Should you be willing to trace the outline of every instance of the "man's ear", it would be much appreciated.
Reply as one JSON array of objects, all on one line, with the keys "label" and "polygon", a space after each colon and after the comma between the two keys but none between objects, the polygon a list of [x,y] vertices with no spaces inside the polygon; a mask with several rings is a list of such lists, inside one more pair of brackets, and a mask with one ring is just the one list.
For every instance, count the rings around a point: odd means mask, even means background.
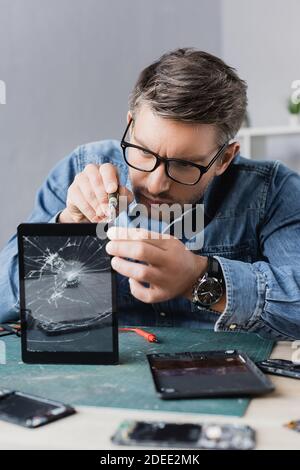
[{"label": "man's ear", "polygon": [[128,109],[127,116],[127,125],[132,118],[132,115],[130,111]]},{"label": "man's ear", "polygon": [[[128,110],[127,115],[127,124],[129,124],[129,121],[133,119],[132,113]],[[133,128],[133,122],[130,127],[128,135],[129,135],[131,139],[132,136]]]},{"label": "man's ear", "polygon": [[231,162],[239,152],[240,150],[240,146],[239,142],[234,142],[230,144],[229,144],[227,148],[220,158],[216,170],[216,176],[218,176],[222,174],[227,168]]}]

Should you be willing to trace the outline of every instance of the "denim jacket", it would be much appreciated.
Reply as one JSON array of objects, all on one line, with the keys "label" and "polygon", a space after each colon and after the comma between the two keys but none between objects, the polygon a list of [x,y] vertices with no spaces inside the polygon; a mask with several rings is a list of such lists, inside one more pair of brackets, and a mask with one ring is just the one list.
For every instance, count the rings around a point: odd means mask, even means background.
[{"label": "denim jacket", "polygon": [[[208,309],[198,309],[187,299],[178,297],[165,302],[146,304],[134,298],[131,294],[127,278],[117,274],[117,302],[119,323],[128,325],[155,326],[182,326],[194,328],[212,328],[216,331],[254,332],[264,337],[293,340],[300,339],[300,176],[278,161],[261,161],[249,160],[237,155],[223,174],[214,178],[206,189],[203,199],[205,215],[204,242],[198,254],[214,256],[221,265],[226,285],[227,301],[224,312],[220,314]],[[57,214],[65,208],[68,188],[76,175],[89,163],[111,162],[117,167],[121,184],[131,188],[128,170],[122,156],[119,141],[105,140],[80,146],[55,166],[37,193],[34,209],[26,222],[55,222]],[[15,234],[0,253],[0,322],[17,318],[19,313],[17,242]]]}]

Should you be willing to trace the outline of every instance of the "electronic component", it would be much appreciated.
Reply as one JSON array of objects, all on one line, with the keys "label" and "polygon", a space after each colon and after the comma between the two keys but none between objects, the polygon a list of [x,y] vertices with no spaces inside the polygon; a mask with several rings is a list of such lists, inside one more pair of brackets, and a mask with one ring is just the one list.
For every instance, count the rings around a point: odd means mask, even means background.
[{"label": "electronic component", "polygon": [[300,420],[293,420],[288,423],[284,425],[286,426],[286,427],[290,429],[300,433]]},{"label": "electronic component", "polygon": [[300,379],[300,364],[293,363],[292,361],[281,359],[270,359],[263,361],[257,362],[256,365],[264,372],[276,375],[293,378]]},{"label": "electronic component", "polygon": [[42,398],[16,391],[0,390],[0,419],[30,428],[35,428],[76,413],[75,409],[71,406],[62,404],[62,403]]},{"label": "electronic component", "polygon": [[247,355],[241,352],[233,350],[226,351],[214,351],[192,352],[173,353],[169,354],[164,353],[147,355],[156,390],[160,398],[169,399],[207,397],[246,396],[253,396],[263,394],[271,391],[275,388],[270,381],[250,359]]},{"label": "electronic component", "polygon": [[239,425],[208,423],[203,424],[183,423],[149,422],[131,421],[125,421],[120,426],[112,438],[113,443],[124,445],[135,445],[186,448],[236,450],[249,450],[255,448],[255,431],[248,426],[243,425]]}]

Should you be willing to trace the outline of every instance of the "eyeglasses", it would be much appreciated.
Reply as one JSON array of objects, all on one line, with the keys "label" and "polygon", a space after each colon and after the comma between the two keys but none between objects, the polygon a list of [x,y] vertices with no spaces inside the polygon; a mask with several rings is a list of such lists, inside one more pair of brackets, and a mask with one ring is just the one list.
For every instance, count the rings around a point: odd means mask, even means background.
[{"label": "eyeglasses", "polygon": [[163,157],[149,150],[124,140],[133,120],[131,119],[128,124],[121,140],[121,145],[125,162],[131,167],[137,170],[147,172],[152,172],[157,169],[161,162],[164,163],[166,175],[174,181],[181,184],[188,185],[194,185],[198,183],[200,179],[211,167],[219,157],[228,145],[228,142],[225,142],[214,156],[208,165],[204,166],[188,161],[175,158],[169,158]]}]

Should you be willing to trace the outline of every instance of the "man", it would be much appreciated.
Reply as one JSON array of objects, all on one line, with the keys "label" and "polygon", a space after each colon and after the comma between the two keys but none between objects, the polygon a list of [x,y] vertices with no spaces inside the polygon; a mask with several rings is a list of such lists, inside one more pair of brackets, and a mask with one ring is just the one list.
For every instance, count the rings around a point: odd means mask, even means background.
[{"label": "man", "polygon": [[[120,195],[127,196],[128,203],[142,203],[147,207],[157,204],[204,204],[205,224],[203,246],[197,250],[187,249],[183,241],[175,237],[151,237],[147,230],[110,228],[107,250],[112,256],[112,265],[118,274],[118,315],[121,324],[180,326],[213,328],[217,331],[251,331],[266,337],[292,340],[300,338],[300,177],[279,162],[247,160],[239,155],[239,143],[233,140],[243,121],[247,103],[245,82],[240,79],[234,70],[219,59],[207,53],[188,48],[168,53],[142,71],[131,95],[126,130],[121,143],[110,140],[82,145],[56,166],[38,193],[35,206],[28,222],[102,222],[108,217],[108,195],[118,190]],[[2,321],[14,318],[18,315],[17,245],[15,235],[0,254],[0,317]]]}]

